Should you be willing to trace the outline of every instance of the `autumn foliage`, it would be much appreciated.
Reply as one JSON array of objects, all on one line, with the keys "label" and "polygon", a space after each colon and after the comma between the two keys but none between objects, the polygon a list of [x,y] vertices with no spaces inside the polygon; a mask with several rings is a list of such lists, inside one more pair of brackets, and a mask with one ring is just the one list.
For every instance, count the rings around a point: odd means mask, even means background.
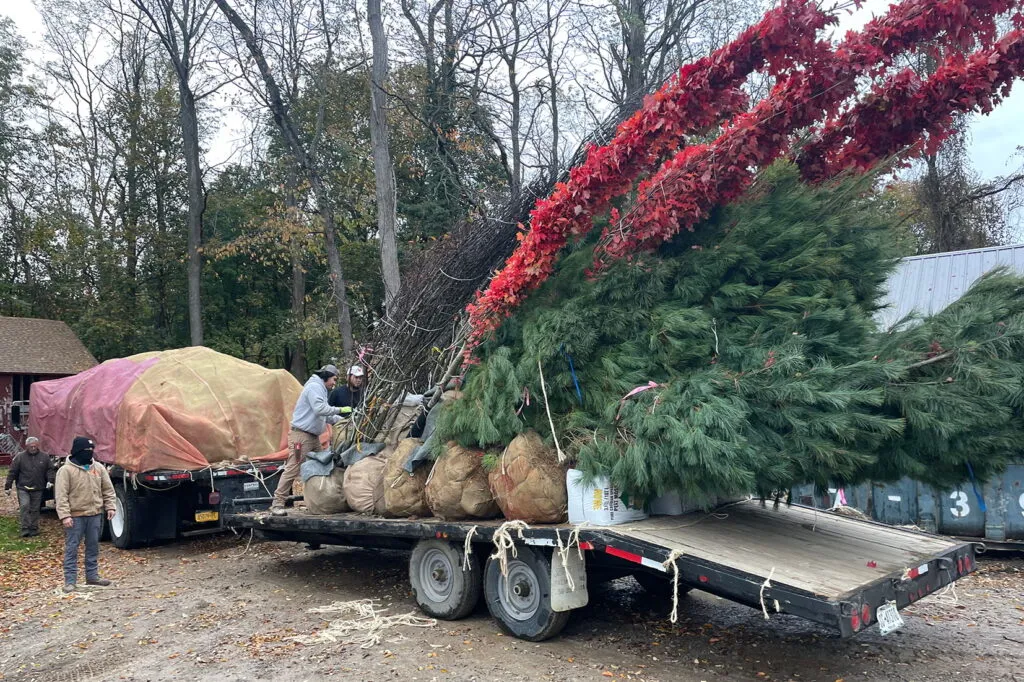
[{"label": "autumn foliage", "polygon": [[[1020,7],[1012,0],[906,0],[834,45],[818,36],[835,19],[806,0],[790,0],[770,12],[731,43],[703,59],[686,66],[619,129],[608,145],[592,148],[585,162],[532,211],[530,230],[520,234],[520,246],[469,309],[471,326],[466,359],[554,269],[560,250],[593,229],[594,219],[608,212],[614,200],[637,188],[637,197],[625,217],[612,210],[595,256],[596,264],[650,250],[682,230],[692,230],[714,207],[734,201],[747,189],[758,171],[785,154],[795,155],[805,179],[821,182],[847,170],[864,171],[895,154],[915,153],[926,138],[933,143],[947,133],[953,114],[992,109],[1024,68],[1024,36],[1017,30],[999,38],[995,18]],[[954,48],[934,75],[923,82],[907,70],[887,76],[896,57],[926,43]],[[769,97],[748,110],[739,86],[755,70],[775,76],[778,82]],[[686,135],[705,131],[722,124],[721,133],[712,143],[688,146]],[[880,81],[862,98],[858,98],[857,79],[865,76]],[[813,137],[805,146],[796,145],[800,132],[811,129]]]}]

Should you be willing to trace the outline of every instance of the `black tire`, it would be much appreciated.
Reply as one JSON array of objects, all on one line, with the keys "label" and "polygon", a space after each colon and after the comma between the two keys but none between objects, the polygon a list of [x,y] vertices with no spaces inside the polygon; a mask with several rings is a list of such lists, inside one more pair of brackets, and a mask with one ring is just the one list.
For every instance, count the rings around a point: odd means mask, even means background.
[{"label": "black tire", "polygon": [[506,632],[518,638],[534,642],[546,640],[559,634],[568,622],[571,612],[556,612],[552,610],[550,597],[551,553],[527,546],[517,547],[517,557],[508,557],[507,576],[502,576],[499,560],[488,559],[484,573],[484,594],[489,611]]},{"label": "black tire", "polygon": [[134,537],[135,518],[137,514],[136,497],[134,491],[127,490],[124,485],[115,485],[116,509],[114,519],[105,524],[109,530],[110,540],[115,547],[122,549],[129,549],[137,547],[141,544],[138,539]]},{"label": "black tire", "polygon": [[[663,576],[647,572],[639,571],[632,574],[634,579],[655,602],[671,606],[673,598],[673,577],[671,573]],[[680,582],[677,594],[679,598],[686,595],[692,588]]]},{"label": "black tire", "polygon": [[457,620],[468,616],[478,603],[481,593],[482,572],[478,562],[472,556],[467,569],[463,568],[463,549],[445,541],[434,539],[420,540],[414,548],[410,557],[409,568],[410,581],[417,603],[426,614],[442,620]]}]

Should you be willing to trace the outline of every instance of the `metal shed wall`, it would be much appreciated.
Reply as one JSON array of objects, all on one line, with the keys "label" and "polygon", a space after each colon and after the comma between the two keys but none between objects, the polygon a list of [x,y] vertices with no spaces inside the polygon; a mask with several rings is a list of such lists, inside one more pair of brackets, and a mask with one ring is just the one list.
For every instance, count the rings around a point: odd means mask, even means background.
[{"label": "metal shed wall", "polygon": [[[895,483],[867,483],[843,490],[847,504],[862,511],[875,520],[894,525],[915,525],[927,531],[951,535],[984,538],[995,542],[1024,541],[1024,463],[1009,467],[1002,477],[989,482],[975,493],[969,484],[956,490],[940,491],[907,478]],[[881,328],[888,328],[912,313],[926,316],[940,311],[958,299],[984,274],[1002,265],[1024,276],[1024,244],[909,257],[902,260],[889,280],[883,308],[875,316]],[[836,503],[839,491],[832,487],[827,494],[818,495],[810,485],[793,489],[794,501],[827,509]]]}]

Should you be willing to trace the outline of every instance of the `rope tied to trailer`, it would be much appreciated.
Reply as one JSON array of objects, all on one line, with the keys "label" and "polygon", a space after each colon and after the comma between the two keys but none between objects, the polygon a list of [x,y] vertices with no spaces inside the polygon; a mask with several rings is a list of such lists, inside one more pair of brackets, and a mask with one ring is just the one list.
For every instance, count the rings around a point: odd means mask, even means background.
[{"label": "rope tied to trailer", "polygon": [[470,556],[472,553],[472,537],[476,534],[478,526],[474,525],[468,531],[464,541],[464,553],[462,567],[464,571],[468,571],[470,567]]},{"label": "rope tied to trailer", "polygon": [[510,552],[513,559],[517,557],[517,551],[512,533],[516,532],[520,540],[526,541],[522,531],[529,529],[529,525],[521,520],[510,520],[501,524],[495,532],[492,539],[496,549],[490,558],[498,560],[502,577],[507,575],[508,556]]},{"label": "rope tied to trailer", "polygon": [[682,550],[675,548],[671,552],[666,560],[662,564],[665,569],[671,568],[673,572],[673,579],[672,610],[670,616],[670,623],[677,623],[678,601],[678,591],[679,571],[677,561],[684,554]]},{"label": "rope tied to trailer", "polygon": [[[769,620],[769,614],[766,606],[764,593],[766,589],[770,589],[772,586],[770,582],[775,572],[776,568],[773,566],[768,576],[762,584],[759,591],[759,598],[762,611],[765,620]],[[774,606],[776,613],[781,612],[781,606],[778,600],[774,600]]]},{"label": "rope tied to trailer", "polygon": [[511,520],[501,524],[495,532],[492,539],[496,549],[490,558],[499,561],[500,572],[504,579],[507,596],[511,596],[508,574],[508,554],[511,553],[512,558],[517,558],[517,551],[512,533],[516,532],[520,540],[526,541],[522,530],[529,529],[528,524],[521,520]]},{"label": "rope tied to trailer", "polygon": [[583,551],[580,545],[579,535],[582,528],[589,525],[589,521],[585,521],[570,528],[566,543],[563,545],[559,529],[555,527],[556,540],[558,548],[557,555],[560,562],[565,572],[567,585],[571,591],[575,591],[575,583],[572,577],[569,565],[569,552],[575,544],[578,556],[582,561],[583,557]]}]

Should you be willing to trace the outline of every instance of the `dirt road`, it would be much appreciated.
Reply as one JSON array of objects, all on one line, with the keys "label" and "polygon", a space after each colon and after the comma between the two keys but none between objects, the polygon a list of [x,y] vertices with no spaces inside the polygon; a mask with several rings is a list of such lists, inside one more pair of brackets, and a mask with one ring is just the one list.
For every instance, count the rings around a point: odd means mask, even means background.
[{"label": "dirt road", "polygon": [[1024,560],[983,561],[978,574],[958,583],[956,592],[933,596],[905,612],[906,630],[883,638],[873,629],[851,640],[841,640],[826,630],[792,617],[774,616],[766,623],[760,612],[696,592],[680,600],[680,621],[673,626],[663,616],[664,605],[652,603],[630,578],[592,590],[590,606],[576,613],[562,637],[536,645],[504,636],[482,606],[467,620],[421,628],[401,626],[387,630],[381,643],[365,649],[339,642],[304,645],[289,638],[321,631],[339,614],[309,613],[309,608],[371,598],[390,615],[416,611],[407,583],[406,552],[334,548],[312,551],[299,544],[248,543],[248,537],[220,536],[131,552],[102,548],[102,571],[117,584],[67,596],[59,592],[60,529],[53,515],[44,516],[44,541],[21,552],[9,537],[0,570],[0,680],[161,680],[165,679],[286,680],[576,680],[636,679],[653,681],[852,680],[1024,680]]}]

